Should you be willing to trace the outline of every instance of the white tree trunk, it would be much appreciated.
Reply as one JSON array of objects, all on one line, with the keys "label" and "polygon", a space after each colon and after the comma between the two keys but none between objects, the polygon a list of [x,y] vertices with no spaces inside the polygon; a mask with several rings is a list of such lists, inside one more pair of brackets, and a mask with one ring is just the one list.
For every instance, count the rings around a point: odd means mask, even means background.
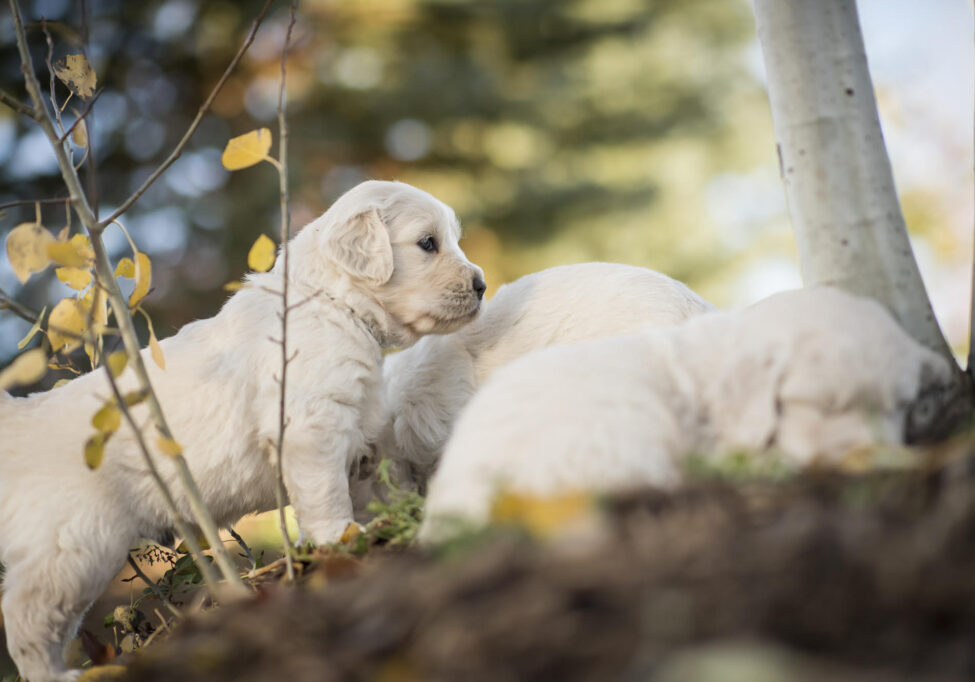
[{"label": "white tree trunk", "polygon": [[910,244],[883,138],[854,0],[754,0],[758,34],[766,67],[773,122],[778,144],[781,171],[798,246],[802,275],[806,284],[827,283],[857,294],[872,297],[886,306],[910,335],[926,346],[951,359],[951,353],[934,316]]}]

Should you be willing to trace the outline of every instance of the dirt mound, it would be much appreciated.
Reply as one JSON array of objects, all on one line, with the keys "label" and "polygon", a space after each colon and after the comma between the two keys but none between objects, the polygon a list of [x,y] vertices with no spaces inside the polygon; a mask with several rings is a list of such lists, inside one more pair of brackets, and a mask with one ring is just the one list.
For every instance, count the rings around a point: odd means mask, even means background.
[{"label": "dirt mound", "polygon": [[172,637],[145,650],[128,667],[129,680],[491,680],[777,680],[970,679],[975,677],[975,466],[970,458],[936,470],[850,476],[814,474],[783,482],[702,483],[671,493],[648,490],[605,502],[605,523],[595,542],[553,545],[529,540],[523,533],[496,531],[466,549],[438,555],[408,552],[351,565],[347,560],[324,559],[319,571],[354,575],[292,589],[270,586],[254,601],[223,607],[184,624]]}]

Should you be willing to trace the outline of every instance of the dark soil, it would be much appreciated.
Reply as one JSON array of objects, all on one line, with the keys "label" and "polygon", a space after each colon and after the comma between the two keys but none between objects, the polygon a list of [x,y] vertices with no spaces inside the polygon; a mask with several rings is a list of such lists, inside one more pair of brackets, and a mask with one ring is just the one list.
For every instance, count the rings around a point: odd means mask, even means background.
[{"label": "dark soil", "polygon": [[975,460],[968,456],[932,470],[863,475],[811,474],[785,482],[703,482],[673,493],[648,490],[606,501],[604,531],[587,543],[539,543],[514,532],[497,532],[447,556],[410,551],[369,558],[366,562],[326,557],[298,590],[269,584],[254,601],[225,606],[185,623],[173,636],[142,651],[130,664],[125,680],[462,680],[500,682],[511,680],[957,680],[975,678]]}]

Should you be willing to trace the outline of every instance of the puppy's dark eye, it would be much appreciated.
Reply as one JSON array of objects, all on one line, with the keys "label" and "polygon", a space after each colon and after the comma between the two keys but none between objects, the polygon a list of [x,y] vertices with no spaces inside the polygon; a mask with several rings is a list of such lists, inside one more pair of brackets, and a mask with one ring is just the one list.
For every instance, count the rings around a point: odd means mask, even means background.
[{"label": "puppy's dark eye", "polygon": [[437,244],[433,237],[427,236],[417,242],[417,245],[423,250],[427,252],[432,253],[437,252],[438,249]]}]

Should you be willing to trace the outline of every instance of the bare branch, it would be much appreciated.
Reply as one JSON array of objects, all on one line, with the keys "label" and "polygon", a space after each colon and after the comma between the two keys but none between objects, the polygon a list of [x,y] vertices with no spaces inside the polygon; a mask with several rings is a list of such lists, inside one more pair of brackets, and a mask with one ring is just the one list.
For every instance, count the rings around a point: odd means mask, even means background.
[{"label": "bare branch", "polygon": [[0,210],[20,206],[40,204],[67,204],[71,201],[69,197],[65,197],[63,198],[54,198],[34,200],[16,200],[0,204]]},{"label": "bare branch", "polygon": [[0,289],[0,310],[4,309],[9,310],[22,319],[28,322],[35,323],[40,316],[40,313],[17,302],[8,294],[2,289]]},{"label": "bare branch", "polygon": [[294,310],[317,298],[318,296],[322,295],[323,291],[319,290],[303,299],[297,303],[290,305],[289,312]]},{"label": "bare branch", "polygon": [[[85,114],[80,117],[84,119],[87,127],[87,143],[86,151],[88,162],[86,166],[86,187],[90,204],[93,208],[94,216],[97,222],[99,218],[99,205],[97,155],[94,146],[96,142],[95,127],[95,116]],[[80,13],[81,27],[80,34],[82,47],[87,53],[89,34],[89,4],[84,0],[80,0]],[[101,92],[95,94],[96,99]]]},{"label": "bare branch", "polygon": [[106,364],[105,373],[115,398],[116,405],[128,424],[135,438],[144,462],[149,473],[163,497],[166,507],[172,518],[177,531],[186,543],[203,576],[208,590],[214,595],[218,582],[217,577],[210,564],[206,561],[195,535],[185,523],[179,511],[171,491],[159,473],[146,444],[142,430],[133,418],[124,398],[110,370]]},{"label": "bare branch", "polygon": [[41,25],[48,49],[45,61],[49,75],[49,94],[58,130],[62,131],[62,139],[64,129],[61,115],[62,107],[58,105],[56,95],[56,79],[53,64],[53,41],[45,18],[42,18]]},{"label": "bare branch", "polygon": [[2,103],[19,113],[27,116],[36,121],[40,121],[40,116],[33,107],[22,103],[4,90],[0,89],[0,103]]},{"label": "bare branch", "polygon": [[[101,235],[107,224],[100,224],[95,217],[80,183],[79,177],[56,132],[53,119],[44,107],[41,90],[30,56],[24,27],[17,0],[9,0],[16,33],[16,40],[26,87],[35,109],[40,115],[39,123],[55,153],[62,176],[70,195],[72,204],[89,235],[95,256],[94,272],[108,293],[109,301],[119,326],[121,336],[131,365],[142,388],[147,391],[147,402],[152,419],[162,437],[175,440],[151,383],[140,351],[140,347],[126,299],[122,296]],[[227,593],[228,598],[247,591],[229,554],[222,544],[216,525],[202,500],[202,497],[183,455],[175,455],[172,459],[183,486],[194,520],[203,532],[211,546],[216,561],[231,591]]]},{"label": "bare branch", "polygon": [[251,570],[255,569],[257,565],[257,562],[250,548],[240,535],[231,526],[227,526],[226,528],[228,532],[241,548],[245,556],[251,564]]},{"label": "bare branch", "polygon": [[252,24],[249,34],[215,86],[208,97],[201,106],[186,132],[169,156],[146,180],[141,186],[108,217],[99,223],[101,227],[105,227],[129,209],[145,192],[181,155],[184,148],[201,123],[203,118],[210,108],[213,102],[251,44],[273,0],[266,0],[262,9]]},{"label": "bare branch", "polygon": [[279,127],[279,157],[276,166],[279,176],[281,223],[280,239],[282,252],[282,310],[279,314],[282,328],[281,349],[282,354],[280,382],[279,429],[275,463],[276,475],[276,500],[278,508],[279,527],[285,552],[286,574],[289,581],[294,581],[294,567],[291,542],[287,530],[284,506],[286,494],[283,473],[283,453],[285,433],[287,423],[286,408],[287,368],[290,362],[287,344],[287,326],[289,310],[288,298],[289,288],[289,248],[290,232],[289,195],[287,165],[287,148],[288,134],[286,116],[286,91],[287,57],[296,20],[297,0],[292,0],[290,7],[290,18],[281,55],[281,71],[277,111]]},{"label": "bare branch", "polygon": [[103,88],[95,92],[93,96],[88,100],[85,107],[77,117],[73,124],[64,132],[60,139],[62,143],[70,137],[76,128],[87,116],[90,112],[95,102],[104,90]]}]

